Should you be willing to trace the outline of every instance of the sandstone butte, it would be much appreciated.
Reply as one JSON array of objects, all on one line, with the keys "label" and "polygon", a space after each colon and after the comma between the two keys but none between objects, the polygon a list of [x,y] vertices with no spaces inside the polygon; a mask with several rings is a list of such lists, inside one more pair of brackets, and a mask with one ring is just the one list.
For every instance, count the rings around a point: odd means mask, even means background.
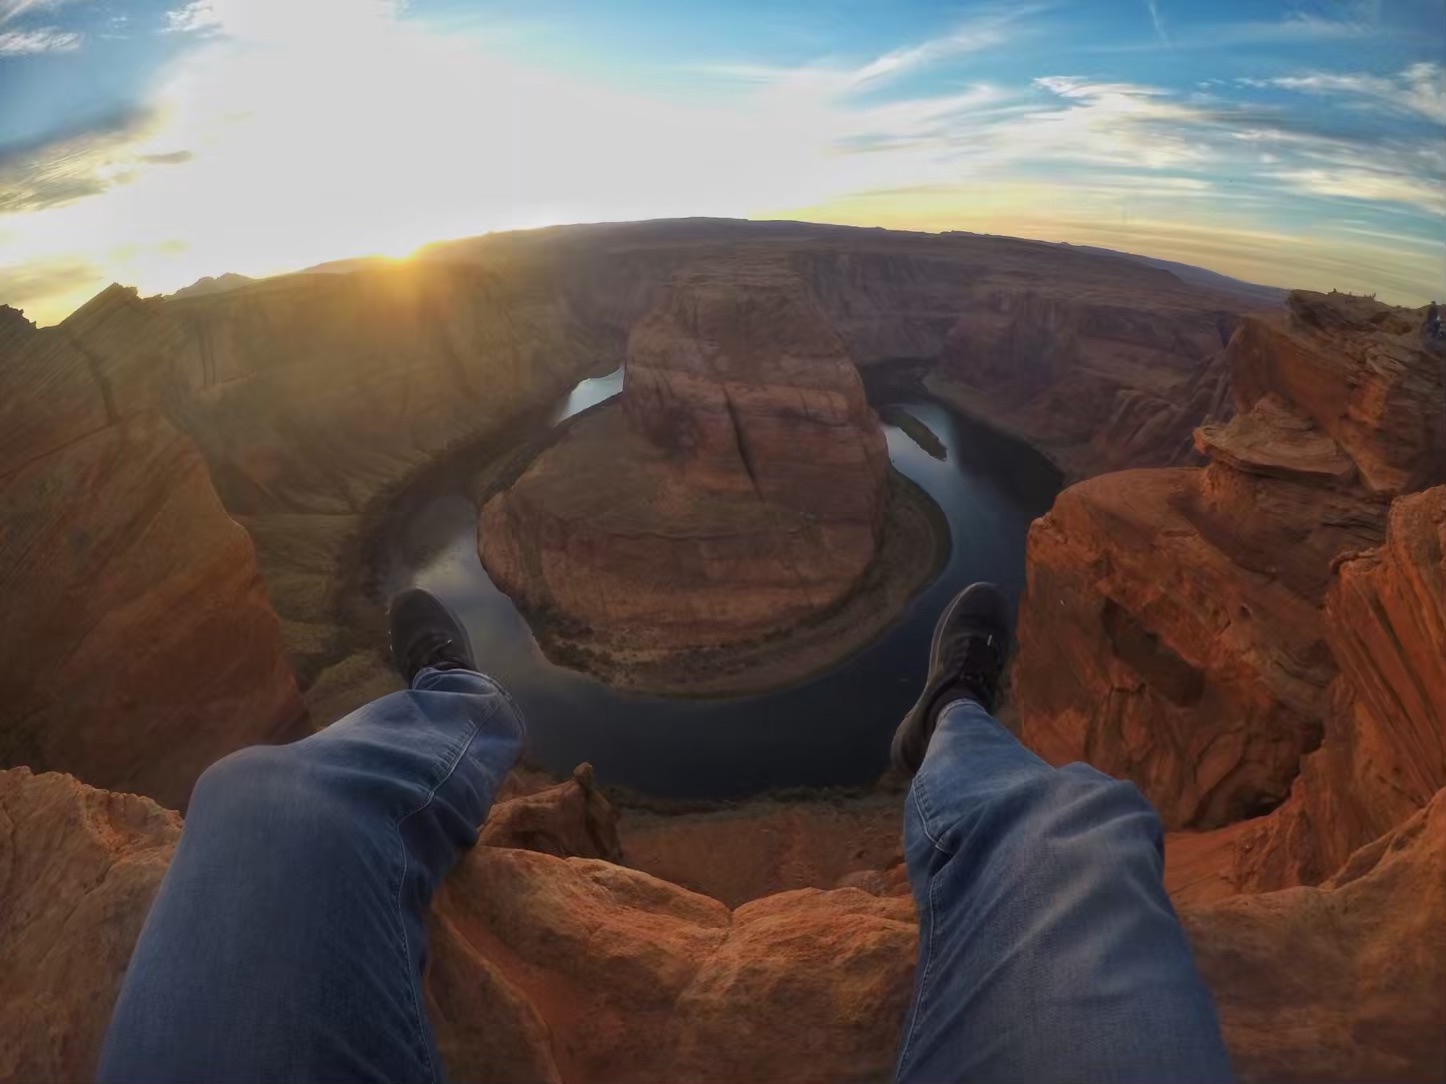
[{"label": "sandstone butte", "polygon": [[889,464],[883,433],[845,348],[805,284],[784,266],[721,261],[680,273],[660,290],[658,300],[631,330],[622,402],[607,404],[577,422],[510,487],[487,502],[480,516],[479,554],[494,582],[531,612],[546,611],[590,628],[609,642],[684,650],[751,638],[789,627],[843,600],[874,560],[887,509]]},{"label": "sandstone butte", "polygon": [[[931,387],[1045,449],[1079,478],[1099,474],[1065,492],[1032,532],[1012,709],[1027,740],[1053,759],[1082,757],[1141,784],[1168,821],[1167,877],[1244,1079],[1439,1079],[1446,1071],[1446,771],[1446,488],[1442,483],[1441,358],[1422,352],[1414,314],[1338,296],[1294,295],[1288,312],[1241,317],[1252,303],[1129,261],[1029,242],[778,224],[688,222],[538,231],[442,246],[415,267],[295,276],[162,303],[113,287],[57,328],[40,330],[0,307],[0,585],[12,610],[0,638],[0,890],[0,1082],[87,1078],[130,948],[180,830],[179,809],[198,770],[228,749],[326,724],[366,695],[393,687],[373,650],[379,619],[355,559],[393,487],[459,442],[508,439],[580,376],[613,369],[666,282],[707,260],[780,260],[806,285],[852,360],[932,359]],[[613,811],[585,771],[555,787],[518,774],[436,907],[428,998],[451,1076],[552,1080],[883,1079],[910,991],[915,935],[911,903],[887,843],[897,806],[880,796],[842,804],[767,803],[674,818]]]}]

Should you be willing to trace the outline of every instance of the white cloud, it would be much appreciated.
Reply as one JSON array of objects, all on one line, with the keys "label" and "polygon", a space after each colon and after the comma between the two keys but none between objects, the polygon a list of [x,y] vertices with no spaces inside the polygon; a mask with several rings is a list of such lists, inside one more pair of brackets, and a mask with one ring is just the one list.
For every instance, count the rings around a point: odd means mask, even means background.
[{"label": "white cloud", "polygon": [[73,51],[79,47],[81,39],[79,34],[60,30],[54,27],[0,32],[0,56],[11,56],[55,52]]},{"label": "white cloud", "polygon": [[[1052,74],[1014,87],[967,79],[969,54],[1031,26],[997,16],[937,39],[855,61],[725,69],[720,92],[706,98],[627,91],[595,79],[526,66],[481,38],[439,35],[401,18],[393,0],[215,0],[174,9],[176,30],[207,31],[158,85],[150,122],[99,146],[94,140],[0,168],[0,205],[10,198],[5,259],[17,266],[94,267],[152,293],[225,271],[265,274],[368,251],[401,254],[428,240],[557,222],[697,215],[788,214],[927,229],[955,227],[1046,237],[1102,240],[1086,224],[1178,220],[1198,225],[1199,233],[1171,248],[1158,228],[1152,252],[1206,251],[1215,230],[1233,230],[1239,244],[1271,245],[1261,224],[1290,201],[1326,208],[1347,198],[1398,210],[1439,207],[1427,183],[1445,167],[1425,144],[1365,144],[1286,124],[1290,117],[1230,103],[1227,84],[1206,101],[1131,82]],[[904,76],[959,58],[965,75],[940,92],[908,94]],[[71,296],[57,294],[37,310],[42,319],[62,316]]]},{"label": "white cloud", "polygon": [[74,0],[0,0],[0,27],[28,11],[37,11],[57,7]]},{"label": "white cloud", "polygon": [[1243,85],[1258,87],[1268,86],[1287,90],[1326,95],[1354,96],[1399,111],[1419,115],[1441,124],[1446,124],[1446,67],[1428,62],[1421,62],[1412,65],[1394,77],[1384,77],[1362,73],[1309,72],[1305,74],[1264,79],[1240,79]]},{"label": "white cloud", "polygon": [[1375,202],[1388,201],[1414,205],[1439,214],[1446,214],[1446,186],[1431,178],[1360,168],[1306,168],[1274,171],[1271,175],[1302,190],[1321,195]]},{"label": "white cloud", "polygon": [[193,33],[220,30],[221,20],[211,0],[192,0],[182,7],[166,11],[166,19],[165,32]]}]

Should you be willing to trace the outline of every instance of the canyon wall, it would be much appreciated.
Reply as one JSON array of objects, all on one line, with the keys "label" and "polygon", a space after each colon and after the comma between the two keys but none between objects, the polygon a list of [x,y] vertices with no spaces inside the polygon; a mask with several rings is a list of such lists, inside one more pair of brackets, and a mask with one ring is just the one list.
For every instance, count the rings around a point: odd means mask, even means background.
[{"label": "canyon wall", "polygon": [[177,332],[155,303],[113,286],[54,329],[11,331],[0,355],[0,597],[5,598],[5,619],[0,628],[0,763],[66,770],[101,786],[144,793],[173,808],[183,807],[194,779],[213,760],[247,744],[288,739],[306,731],[305,715],[255,561],[252,542],[216,499],[201,454],[158,408],[178,366]]},{"label": "canyon wall", "polygon": [[883,436],[844,347],[802,282],[777,266],[727,263],[679,273],[632,331],[622,398],[579,420],[509,488],[490,499],[481,514],[478,551],[493,580],[529,611],[556,614],[619,643],[681,650],[754,637],[789,626],[841,600],[874,558],[886,511],[888,459]]},{"label": "canyon wall", "polygon": [[1125,467],[1195,463],[1190,431],[1204,420],[1226,418],[1231,407],[1224,348],[1244,312],[1271,307],[1262,297],[1188,284],[1173,274],[1126,257],[1007,237],[954,233],[936,235],[786,222],[742,223],[702,219],[572,227],[505,234],[435,246],[426,258],[553,275],[581,319],[621,336],[648,310],[657,289],[684,266],[741,258],[783,261],[808,286],[850,355],[861,366],[904,357],[938,362],[929,383],[935,392],[1045,451],[1076,478]]},{"label": "canyon wall", "polygon": [[1364,299],[1296,293],[1286,313],[1247,317],[1229,348],[1237,415],[1227,424],[1201,426],[1195,439],[1211,463],[1203,470],[1140,470],[1098,477],[1069,489],[1032,529],[1013,685],[1022,738],[1055,763],[1082,758],[1140,785],[1172,828],[1221,829],[1222,849],[1213,860],[1232,888],[1257,890],[1324,881],[1354,852],[1424,806],[1445,782],[1442,540],[1446,487],[1411,492],[1446,479],[1442,358],[1421,343],[1416,315]]}]

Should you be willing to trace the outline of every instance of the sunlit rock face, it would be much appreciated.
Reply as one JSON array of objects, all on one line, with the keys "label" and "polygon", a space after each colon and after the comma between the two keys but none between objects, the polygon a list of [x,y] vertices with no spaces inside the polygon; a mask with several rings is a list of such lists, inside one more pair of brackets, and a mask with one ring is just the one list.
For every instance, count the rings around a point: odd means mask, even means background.
[{"label": "sunlit rock face", "polygon": [[1287,313],[1248,317],[1229,348],[1237,414],[1230,423],[1203,426],[1196,441],[1211,462],[1205,470],[1144,470],[1101,476],[1069,489],[1030,532],[1028,592],[1020,615],[1020,651],[1013,676],[1023,738],[1053,761],[1084,759],[1139,783],[1172,827],[1214,828],[1281,807],[1244,833],[1224,859],[1233,883],[1261,887],[1320,881],[1357,848],[1423,805],[1446,780],[1441,737],[1446,698],[1443,664],[1442,487],[1412,492],[1446,477],[1446,430],[1441,419],[1442,365],[1418,338],[1416,315],[1362,299],[1296,293]]},{"label": "sunlit rock face", "polygon": [[874,556],[887,501],[887,451],[876,417],[865,401],[860,378],[829,322],[801,279],[772,263],[725,263],[679,274],[632,330],[622,402],[584,418],[482,511],[478,547],[493,580],[529,609],[548,611],[633,643],[685,648],[751,638],[822,611],[847,594]]}]

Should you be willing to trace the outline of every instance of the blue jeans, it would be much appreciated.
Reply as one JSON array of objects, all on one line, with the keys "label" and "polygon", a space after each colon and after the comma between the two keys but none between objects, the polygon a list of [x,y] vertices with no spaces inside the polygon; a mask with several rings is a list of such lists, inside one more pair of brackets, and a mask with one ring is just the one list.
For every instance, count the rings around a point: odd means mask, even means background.
[{"label": "blue jeans", "polygon": [[[98,1076],[101,1081],[437,1081],[443,1075],[421,998],[426,912],[434,888],[475,836],[498,784],[518,754],[524,727],[515,705],[493,681],[475,672],[427,670],[410,691],[386,696],[318,734],[288,746],[246,749],[212,766],[198,782],[178,848],[140,936],[107,1035]],[[908,800],[905,847],[922,926],[915,1001],[901,1045],[899,1075],[905,1080],[1224,1080],[1229,1074],[1211,1007],[1160,883],[1160,830],[1154,814],[1136,790],[1078,765],[1056,772],[1029,753],[978,706],[960,701],[946,711]]]},{"label": "blue jeans", "polygon": [[960,699],[945,708],[905,803],[905,857],[921,928],[914,999],[901,1040],[896,1075],[901,1082],[1128,1082],[1229,1081],[1231,1072],[1210,998],[1196,970],[1185,938],[1163,886],[1163,836],[1156,813],[1137,788],[1079,763],[1055,770],[1025,748],[978,704]]},{"label": "blue jeans", "polygon": [[498,785],[518,756],[525,725],[513,702],[493,680],[467,670],[420,671],[410,690],[383,697],[316,734],[290,745],[252,747],[231,755],[206,770],[195,787],[180,842],[138,939],[105,1040],[98,1073],[100,1081],[175,1082],[438,1081],[443,1076],[419,987],[426,954],[425,919],[432,893],[463,850],[472,845]]}]

